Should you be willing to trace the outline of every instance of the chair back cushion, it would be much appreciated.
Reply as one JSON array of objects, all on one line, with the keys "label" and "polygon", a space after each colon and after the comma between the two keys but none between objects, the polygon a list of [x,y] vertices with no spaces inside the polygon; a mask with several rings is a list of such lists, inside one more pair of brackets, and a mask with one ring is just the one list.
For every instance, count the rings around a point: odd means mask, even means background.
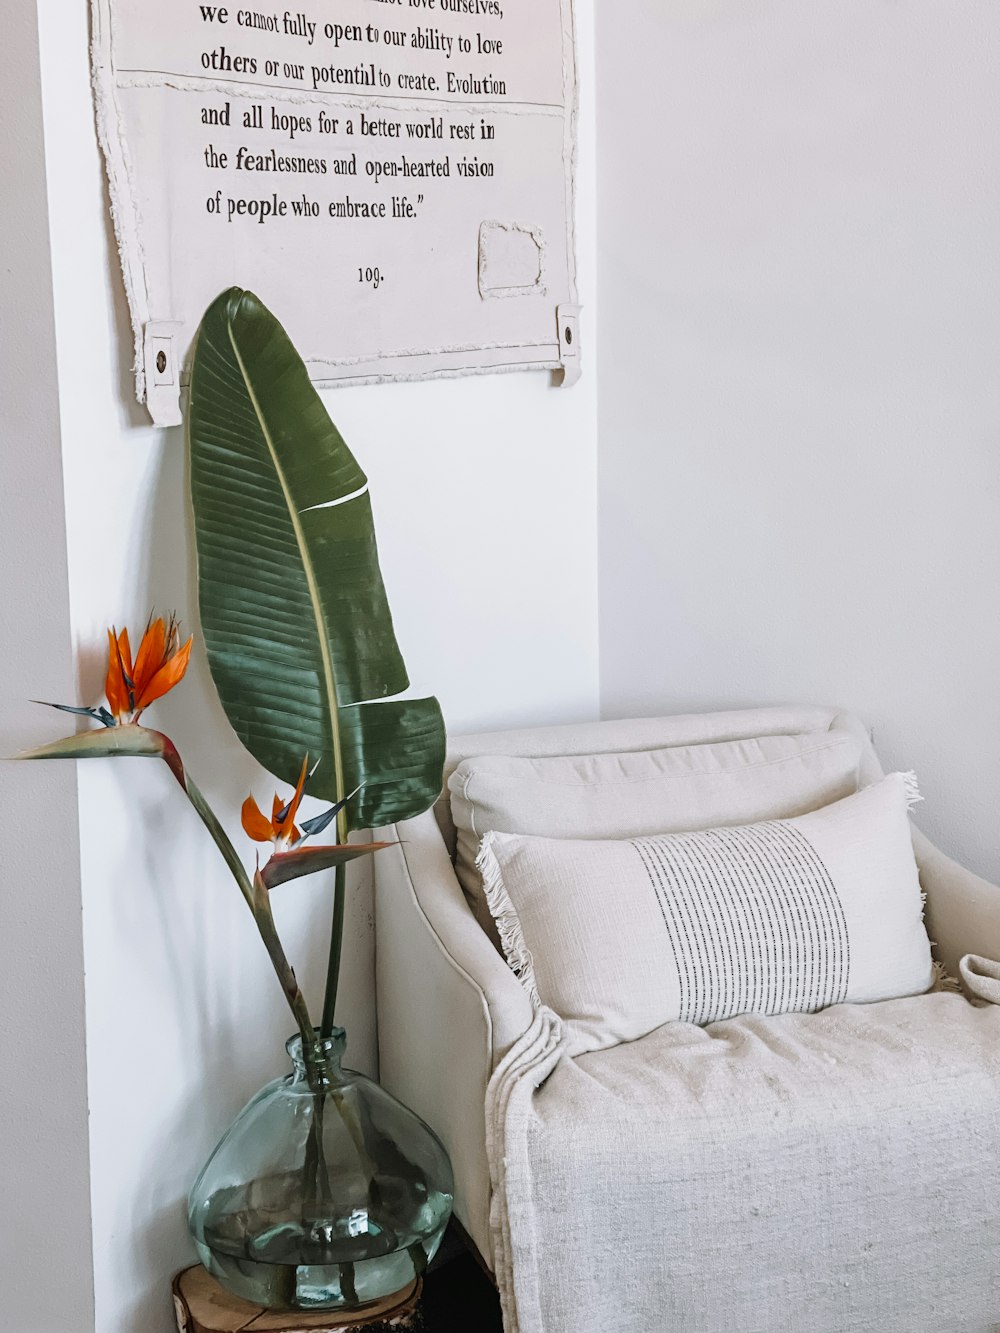
[{"label": "chair back cushion", "polygon": [[496,920],[506,956],[537,1004],[545,1004],[566,1020],[571,1054],[597,1050],[639,1037],[671,1020],[703,1025],[750,1013],[815,1012],[838,1003],[865,1003],[921,993],[930,988],[934,975],[907,812],[914,786],[899,773],[865,790],[798,818],[662,836],[592,841],[489,833],[479,856],[488,904]]},{"label": "chair back cushion", "polygon": [[[882,775],[862,727],[845,715],[822,709],[774,710],[608,724],[470,739],[484,747],[478,755],[459,759],[449,778],[450,812],[455,828],[456,872],[477,919],[495,941],[496,936],[476,862],[482,840],[490,831],[570,839],[620,839],[793,817],[837,801]],[[509,750],[512,737],[523,753]],[[547,750],[568,742],[574,748]]]}]

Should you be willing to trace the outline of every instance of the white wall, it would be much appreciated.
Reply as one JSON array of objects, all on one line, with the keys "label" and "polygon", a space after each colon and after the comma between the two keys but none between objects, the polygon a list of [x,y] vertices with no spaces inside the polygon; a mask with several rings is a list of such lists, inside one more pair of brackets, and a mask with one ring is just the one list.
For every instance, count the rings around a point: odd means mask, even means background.
[{"label": "white wall", "polygon": [[995,814],[1000,802],[1000,616],[1000,98],[1000,9],[993,0],[878,0],[621,0],[598,8],[601,308],[601,616],[603,708],[609,716],[803,699],[853,708],[872,725],[884,760],[918,770],[927,800],[920,817],[928,832],[983,873],[1000,874]]},{"label": "white wall", "polygon": [[[199,1166],[246,1098],[283,1063],[282,1041],[291,1025],[245,909],[204,834],[162,770],[135,762],[81,768],[80,796],[97,1319],[98,1333],[166,1333],[172,1326],[167,1282],[173,1270],[190,1261],[183,1198]],[[414,687],[439,693],[452,729],[597,716],[596,379],[592,346],[585,381],[573,391],[554,390],[543,374],[340,391],[328,398],[336,420],[370,475],[386,580]],[[46,0],[39,4],[64,450],[72,621],[81,698],[99,695],[104,628],[108,621],[143,623],[150,606],[179,609],[189,625],[196,624],[182,434],[153,431],[131,399],[128,330],[90,104],[86,0]],[[235,813],[251,783],[261,797],[271,789],[228,730],[199,653],[187,681],[156,713],[217,808]],[[371,901],[360,889],[349,921],[344,1019],[350,1031],[352,1062],[370,1068],[375,1047],[371,1003]],[[310,884],[283,893],[280,912],[289,950],[319,1007],[324,959],[328,885]],[[588,102],[582,129],[581,285],[588,304],[595,289],[594,131]],[[592,59],[589,5],[582,5],[584,60]]]},{"label": "white wall", "polygon": [[[69,768],[0,762],[0,800],[6,819],[3,859],[3,927],[0,931],[0,1194],[4,1202],[0,1227],[3,1327],[50,1333],[86,1326],[92,1315],[83,956],[76,774]],[[0,755],[30,747],[47,718],[29,699],[64,699],[72,691],[65,521],[62,502],[60,427],[47,210],[37,25],[33,6],[6,15],[0,55],[0,238],[0,306],[4,328],[14,332],[0,358],[0,705]]]},{"label": "white wall", "polygon": [[[869,719],[886,759],[921,771],[927,829],[981,870],[1000,875],[992,823],[1000,786],[997,762],[1000,538],[1000,186],[995,165],[1000,130],[994,86],[1000,19],[993,0],[878,0],[621,0],[598,7],[601,201],[601,638],[604,710],[610,715],[797,699],[841,702]],[[567,394],[532,376],[341,391],[329,397],[336,418],[370,474],[388,585],[415,688],[438,691],[453,730],[594,716],[598,705],[596,501],[594,5],[580,4],[584,74],[581,276],[590,352],[585,383]],[[189,1258],[182,1199],[196,1169],[245,1097],[281,1064],[280,1041],[290,1026],[245,910],[186,806],[155,766],[83,768],[79,794],[97,1318],[99,1333],[164,1333],[172,1327],[165,1278]],[[99,693],[104,624],[143,621],[152,603],[195,619],[182,437],[149,429],[131,399],[128,335],[90,106],[86,0],[46,0],[39,7],[69,572],[55,549],[37,584],[48,600],[68,576],[77,689],[87,699]],[[157,714],[217,804],[234,812],[249,786],[270,789],[227,730],[199,655],[186,684]],[[355,1063],[372,1062],[370,903],[361,889],[351,911],[345,1008]],[[293,889],[280,904],[290,948],[315,996],[322,977],[324,886]],[[60,769],[34,798],[73,800],[70,772]],[[52,476],[38,510],[62,525]],[[36,258],[44,270],[44,215],[35,212]],[[40,540],[48,529],[32,510],[22,530]],[[21,164],[40,161],[38,143],[25,138]],[[72,963],[72,893],[63,942]],[[41,329],[35,364],[51,367]],[[49,692],[73,688],[54,669]]]}]

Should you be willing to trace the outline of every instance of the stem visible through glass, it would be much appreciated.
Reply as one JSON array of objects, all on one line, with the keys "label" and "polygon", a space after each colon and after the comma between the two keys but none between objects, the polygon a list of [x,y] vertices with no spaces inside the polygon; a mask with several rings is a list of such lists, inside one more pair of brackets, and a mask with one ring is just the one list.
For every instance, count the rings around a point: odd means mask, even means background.
[{"label": "stem visible through glass", "polygon": [[339,987],[346,906],[346,866],[336,868],[334,903],[326,990],[321,1032],[321,1037],[326,1040],[332,1035],[335,1025],[335,1016]]},{"label": "stem visible through glass", "polygon": [[[334,900],[326,990],[321,1028],[321,1037],[326,1040],[333,1034],[340,977],[346,905],[346,866],[339,866],[336,870]],[[340,844],[346,844],[351,836],[346,803],[337,814],[337,839]],[[344,800],[342,766],[338,756],[337,776],[338,780],[338,801]]]}]

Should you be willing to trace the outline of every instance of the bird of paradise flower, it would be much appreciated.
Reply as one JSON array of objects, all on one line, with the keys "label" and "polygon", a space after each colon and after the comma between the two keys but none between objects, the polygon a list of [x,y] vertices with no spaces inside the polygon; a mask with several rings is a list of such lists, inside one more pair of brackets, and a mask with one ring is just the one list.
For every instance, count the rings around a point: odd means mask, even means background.
[{"label": "bird of paradise flower", "polygon": [[143,712],[182,682],[189,665],[194,637],[182,644],[178,620],[173,614],[168,618],[150,616],[133,659],[129,630],[108,629],[108,660],[105,682],[106,703],[97,706],[47,705],[57,710],[94,719],[101,727],[58,740],[18,756],[23,760],[116,758],[158,758],[164,762],[210,833],[250,909],[307,1049],[317,1040],[307,1003],[279,938],[270,903],[270,891],[285,883],[368,856],[392,844],[384,843],[315,845],[310,841],[327,830],[355,793],[312,819],[296,823],[312,770],[305,755],[297,788],[287,800],[275,795],[270,819],[263,814],[251,793],[241,811],[244,832],[257,844],[270,844],[273,852],[262,866],[259,857],[251,876],[223,826],[190,775],[168,735],[140,724]]}]

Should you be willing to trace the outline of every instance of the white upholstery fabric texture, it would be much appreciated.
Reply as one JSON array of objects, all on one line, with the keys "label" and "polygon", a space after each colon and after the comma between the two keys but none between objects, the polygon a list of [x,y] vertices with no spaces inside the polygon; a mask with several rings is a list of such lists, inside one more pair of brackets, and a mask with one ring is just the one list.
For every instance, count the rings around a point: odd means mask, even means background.
[{"label": "white upholstery fabric texture", "polygon": [[852,732],[828,728],[794,735],[765,735],[705,744],[673,745],[623,751],[532,757],[487,754],[460,762],[450,778],[451,812],[457,832],[456,871],[479,923],[493,939],[496,935],[475,864],[482,838],[491,831],[561,838],[592,839],[626,838],[755,822],[767,818],[787,818],[820,808],[856,791],[865,754],[864,741]]},{"label": "white upholstery fabric texture", "polygon": [[484,840],[478,864],[506,954],[535,1003],[549,1007],[563,1019],[571,1056],[635,1039],[671,1020],[703,1025],[747,1013],[814,1012],[842,1002],[865,1003],[924,993],[933,982],[933,966],[907,810],[916,786],[909,776],[893,774],[868,789],[800,818],[651,838],[591,842],[490,833]]},{"label": "white upholstery fabric texture", "polygon": [[[567,1057],[557,1018],[545,1009],[493,1078],[488,1095],[488,1143],[494,1187],[492,1226],[506,1333],[681,1333],[991,1333],[1000,1322],[1000,1212],[992,1185],[1000,1169],[1000,1008],[973,1006],[959,995],[933,994],[866,1006],[840,1005],[815,1015],[748,1016],[704,1028],[671,1022],[640,1040],[573,1059]],[[982,1000],[997,988],[1000,969],[979,965],[963,972]]]},{"label": "white upholstery fabric texture", "polygon": [[[947,1333],[987,1333],[1000,1324],[996,1190],[1000,1150],[1000,1010],[972,1008],[944,994],[774,1018],[748,1017],[703,1028],[674,1022],[633,1043],[573,1060],[565,1055],[558,1019],[545,1008],[532,1013],[526,992],[476,925],[452,867],[455,843],[448,800],[432,814],[398,827],[399,846],[378,857],[377,963],[381,1078],[443,1135],[456,1166],[458,1212],[496,1276],[503,1293],[507,1333]],[[859,786],[883,776],[862,722],[836,709],[810,705],[601,723],[449,738],[449,772],[478,755],[543,757],[648,751],[817,732],[854,735],[862,749]],[[954,862],[913,829],[932,937],[950,971],[1000,995],[1000,968],[965,956],[1000,959],[1000,890]],[[728,821],[717,815],[699,827],[798,814],[766,807]]]}]

